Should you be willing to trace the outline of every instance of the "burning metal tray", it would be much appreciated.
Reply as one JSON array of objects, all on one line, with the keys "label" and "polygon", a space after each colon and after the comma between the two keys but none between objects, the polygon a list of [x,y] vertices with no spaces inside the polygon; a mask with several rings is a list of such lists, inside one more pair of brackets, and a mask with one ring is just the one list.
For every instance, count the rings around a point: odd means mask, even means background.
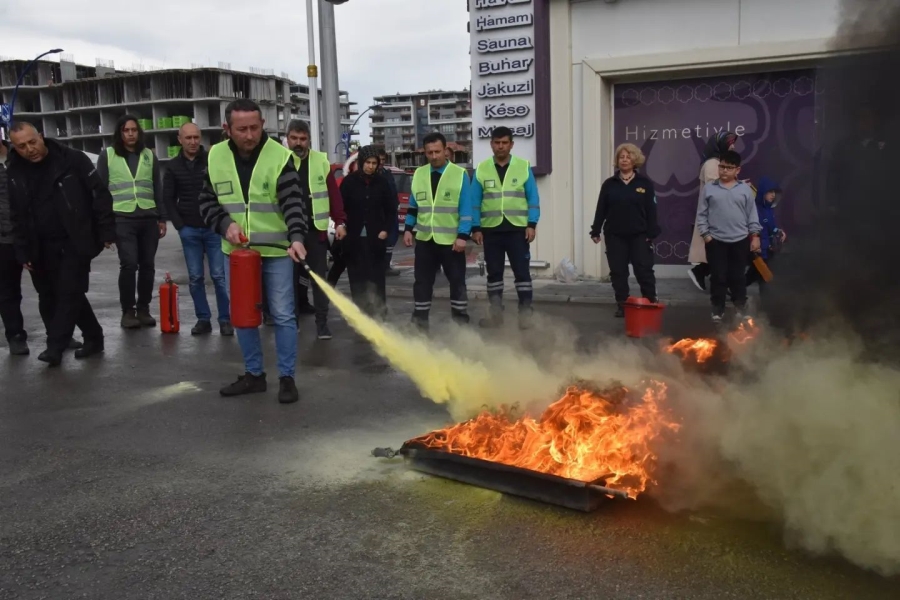
[{"label": "burning metal tray", "polygon": [[402,455],[410,467],[418,471],[501,492],[585,512],[593,511],[610,496],[627,498],[627,493],[606,487],[603,478],[589,483],[476,458],[468,457],[440,450],[431,449],[416,443],[405,443],[396,453],[387,449],[375,449],[374,456],[392,457],[398,454]]}]

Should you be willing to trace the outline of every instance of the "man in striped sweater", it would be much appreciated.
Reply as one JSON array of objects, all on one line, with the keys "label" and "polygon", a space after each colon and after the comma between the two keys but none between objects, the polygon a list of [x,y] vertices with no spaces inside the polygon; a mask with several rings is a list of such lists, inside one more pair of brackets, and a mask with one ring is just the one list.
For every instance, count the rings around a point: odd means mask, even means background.
[{"label": "man in striped sweater", "polygon": [[[297,325],[294,313],[293,264],[306,258],[305,239],[309,231],[307,204],[309,200],[304,192],[290,151],[266,135],[260,107],[250,99],[238,99],[226,106],[226,129],[229,139],[213,146],[209,153],[203,189],[199,197],[200,211],[206,224],[223,237],[222,250],[227,256],[246,239],[262,256],[263,285],[266,291],[269,311],[275,323],[275,336],[279,375],[279,403],[294,403],[300,398],[294,380],[297,357]],[[235,382],[219,390],[223,397],[263,392],[267,389],[259,328],[235,327],[245,364],[245,372]],[[230,282],[229,264],[226,259],[226,279]]]}]

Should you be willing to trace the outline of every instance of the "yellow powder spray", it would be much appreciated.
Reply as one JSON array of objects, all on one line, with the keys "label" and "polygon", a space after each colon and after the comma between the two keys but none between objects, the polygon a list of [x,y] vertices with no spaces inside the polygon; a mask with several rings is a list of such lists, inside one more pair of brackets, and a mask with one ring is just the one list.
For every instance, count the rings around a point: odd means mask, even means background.
[{"label": "yellow powder spray", "polygon": [[444,348],[436,347],[425,339],[402,335],[386,328],[364,313],[350,299],[336,291],[326,282],[310,271],[311,276],[354,329],[366,338],[380,355],[409,377],[425,397],[435,402],[448,405],[451,413],[455,418],[468,418],[480,408],[493,392],[490,374],[485,365],[463,358]]}]

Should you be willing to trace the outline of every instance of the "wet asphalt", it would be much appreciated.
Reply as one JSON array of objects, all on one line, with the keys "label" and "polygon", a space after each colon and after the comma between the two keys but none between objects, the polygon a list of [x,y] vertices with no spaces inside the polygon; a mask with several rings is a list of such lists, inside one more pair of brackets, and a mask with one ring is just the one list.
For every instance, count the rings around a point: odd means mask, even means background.
[{"label": "wet asphalt", "polygon": [[[35,359],[42,346],[35,297],[26,279],[25,313],[32,332],[32,356],[0,358],[0,598],[185,599],[225,598],[380,599],[726,599],[780,599],[897,598],[900,583],[856,568],[838,559],[814,558],[786,548],[778,524],[744,521],[711,514],[669,514],[650,499],[609,503],[594,513],[582,514],[411,472],[400,460],[377,460],[368,455],[374,446],[399,446],[404,440],[448,423],[446,410],[422,398],[406,377],[388,366],[338,316],[332,316],[333,341],[315,341],[311,319],[302,323],[300,334],[300,403],[284,407],[276,402],[274,385],[267,394],[225,400],[216,391],[243,370],[235,338],[160,335],[158,329],[124,332],[118,328],[116,256],[107,253],[95,263],[90,296],[107,333],[104,357],[80,362],[67,355],[61,368],[50,370]],[[574,323],[587,347],[599,338],[622,335],[608,306],[544,305],[541,312]],[[705,310],[684,308],[667,313],[666,330],[673,336],[708,334]],[[157,261],[158,282],[166,270],[186,283],[179,243],[174,235],[164,239]],[[391,300],[395,324],[406,320],[412,302]],[[186,329],[193,323],[185,284],[181,303]],[[275,372],[271,330],[264,335],[270,372]]]}]

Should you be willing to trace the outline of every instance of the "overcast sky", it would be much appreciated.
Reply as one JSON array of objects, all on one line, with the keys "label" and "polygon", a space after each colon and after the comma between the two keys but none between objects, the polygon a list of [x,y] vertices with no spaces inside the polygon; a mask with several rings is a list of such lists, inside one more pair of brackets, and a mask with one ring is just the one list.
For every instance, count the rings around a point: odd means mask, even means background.
[{"label": "overcast sky", "polygon": [[[307,48],[305,0],[157,0],[143,4],[140,18],[126,18],[125,5],[114,0],[9,0],[0,19],[0,57],[31,58],[53,47],[60,47],[78,63],[94,66],[97,58],[113,60],[117,68],[130,69],[135,63],[159,67],[190,67],[193,62],[216,67],[219,61],[228,62],[236,69],[271,68],[279,75],[284,70],[293,80],[306,82]],[[335,7],[340,87],[364,110],[376,95],[417,92],[432,89],[462,89],[470,84],[466,0],[351,0]],[[364,143],[370,142],[368,114],[358,124]]]}]

